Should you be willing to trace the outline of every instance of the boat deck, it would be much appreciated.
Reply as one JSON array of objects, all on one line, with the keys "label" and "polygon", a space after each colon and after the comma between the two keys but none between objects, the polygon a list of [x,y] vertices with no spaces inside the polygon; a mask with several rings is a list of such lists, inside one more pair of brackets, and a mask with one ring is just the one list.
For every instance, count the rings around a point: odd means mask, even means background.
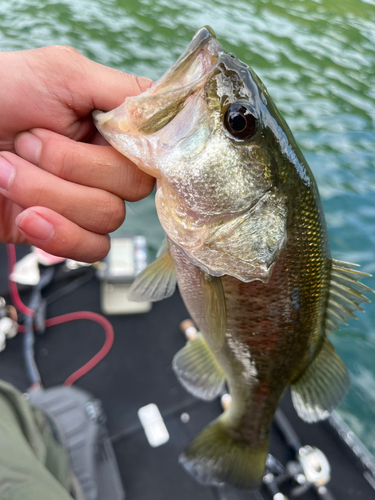
[{"label": "boat deck", "polygon": [[[185,340],[179,329],[180,322],[189,316],[177,292],[172,298],[154,304],[151,312],[145,315],[121,316],[109,317],[115,332],[115,343],[108,355],[100,364],[77,382],[78,386],[90,392],[102,401],[108,419],[107,422],[128,500],[164,500],[168,499],[191,500],[235,500],[239,499],[258,500],[271,498],[266,490],[253,493],[236,491],[229,488],[207,488],[196,483],[178,464],[178,456],[196,434],[222,411],[219,400],[209,403],[202,402],[187,393],[178,382],[171,368],[172,356],[184,345]],[[45,388],[58,385],[96,353],[103,344],[104,334],[100,325],[87,321],[74,321],[69,323],[52,327],[36,339],[35,355]],[[336,500],[375,500],[375,492],[363,475],[363,468],[340,440],[327,422],[311,425],[302,422],[296,415],[287,396],[282,403],[282,408],[303,444],[315,445],[324,452],[330,461],[332,473],[329,489]],[[48,305],[47,318],[70,312],[84,310],[100,312],[99,282],[94,277],[76,290]],[[22,391],[27,390],[28,382],[22,355],[22,334],[7,342],[6,350],[0,354],[0,377],[12,383]],[[155,402],[163,417],[171,439],[159,448],[150,448],[137,414],[138,408]],[[276,426],[272,431],[271,453],[284,464],[292,458],[291,453]],[[4,245],[0,245],[0,296],[4,296],[8,302],[6,278],[6,254]],[[318,499],[316,492],[311,490],[299,497],[303,500]],[[46,296],[58,289],[55,283],[45,291]],[[187,413],[190,418],[185,424],[181,419],[181,413]],[[27,250],[20,248],[18,258]]]}]

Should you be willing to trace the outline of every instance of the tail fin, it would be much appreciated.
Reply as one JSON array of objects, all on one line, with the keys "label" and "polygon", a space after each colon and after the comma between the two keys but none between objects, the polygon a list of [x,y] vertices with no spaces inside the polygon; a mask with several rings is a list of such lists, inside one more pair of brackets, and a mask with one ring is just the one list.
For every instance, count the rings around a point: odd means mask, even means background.
[{"label": "tail fin", "polygon": [[179,461],[185,469],[201,484],[219,486],[226,482],[239,489],[255,489],[260,487],[262,480],[268,449],[268,439],[264,441],[256,447],[250,447],[230,436],[219,418],[212,423],[199,434],[180,457]]}]

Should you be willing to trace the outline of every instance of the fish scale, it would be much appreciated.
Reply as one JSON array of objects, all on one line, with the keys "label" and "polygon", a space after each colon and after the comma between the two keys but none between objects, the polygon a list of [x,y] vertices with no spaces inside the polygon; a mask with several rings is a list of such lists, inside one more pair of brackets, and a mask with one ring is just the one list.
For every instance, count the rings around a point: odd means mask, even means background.
[{"label": "fish scale", "polygon": [[224,413],[201,432],[181,455],[180,463],[198,481],[207,485],[231,484],[238,488],[255,489],[261,484],[268,448],[271,422],[283,392],[290,385],[293,404],[299,416],[307,422],[314,422],[327,417],[346,395],[349,385],[347,369],[326,336],[360,309],[359,304],[367,300],[362,293],[372,291],[357,280],[367,275],[356,270],[355,265],[331,259],[325,220],[315,180],[291,132],[258,76],[235,56],[224,51],[209,28],[202,28],[179,59],[160,80],[139,96],[129,98],[118,108],[107,113],[95,112],[96,126],[108,141],[145,171],[157,178],[156,208],[168,242],[156,260],[138,276],[131,288],[130,298],[134,300],[160,300],[171,295],[177,284],[189,312],[201,332],[176,354],[171,364],[182,385],[195,396],[209,401],[219,395],[226,381],[232,401]]}]

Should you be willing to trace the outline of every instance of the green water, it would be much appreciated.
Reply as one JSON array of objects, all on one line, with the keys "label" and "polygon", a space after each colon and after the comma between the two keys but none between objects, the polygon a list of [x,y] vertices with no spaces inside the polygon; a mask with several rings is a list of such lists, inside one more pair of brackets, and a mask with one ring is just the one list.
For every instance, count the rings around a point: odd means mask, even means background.
[{"label": "green water", "polygon": [[[18,50],[54,44],[71,45],[96,61],[122,70],[156,79],[175,61],[198,28],[206,24],[211,25],[223,46],[251,65],[261,77],[290,126],[317,179],[327,219],[333,257],[359,263],[365,272],[375,273],[375,0],[238,0],[229,6],[227,0],[69,0],[0,0],[0,50]],[[340,414],[375,454],[375,304],[367,304],[357,320],[333,335],[333,342],[349,368],[352,380],[350,393],[340,408]],[[140,226],[148,237],[152,248],[156,248],[163,237],[154,209],[153,200],[149,199],[129,207],[125,229],[138,231]],[[366,284],[375,288],[375,279],[367,279]]]}]

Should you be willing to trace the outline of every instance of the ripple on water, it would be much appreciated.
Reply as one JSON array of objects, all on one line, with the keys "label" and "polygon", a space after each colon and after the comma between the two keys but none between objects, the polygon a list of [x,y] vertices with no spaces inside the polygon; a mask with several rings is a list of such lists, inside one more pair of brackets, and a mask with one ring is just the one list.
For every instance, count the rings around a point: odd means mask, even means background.
[{"label": "ripple on water", "polygon": [[[180,54],[198,27],[210,23],[224,46],[252,66],[263,80],[294,133],[317,179],[328,223],[333,256],[360,263],[366,271],[375,273],[375,133],[375,6],[372,0],[356,0],[336,2],[325,0],[237,0],[232,6],[225,0],[94,0],[0,0],[0,49],[5,50],[18,50],[53,44],[70,44],[98,62],[155,79],[162,75]],[[369,442],[368,435],[375,435],[375,386],[373,361],[375,357],[375,306],[366,304],[366,314],[333,336],[336,347],[347,363],[353,380],[353,386],[341,409],[344,418],[375,452],[375,442]],[[162,238],[162,232],[157,222],[152,198],[129,206],[126,229],[137,231],[141,223],[155,249]],[[375,287],[373,279],[365,282]]]}]

